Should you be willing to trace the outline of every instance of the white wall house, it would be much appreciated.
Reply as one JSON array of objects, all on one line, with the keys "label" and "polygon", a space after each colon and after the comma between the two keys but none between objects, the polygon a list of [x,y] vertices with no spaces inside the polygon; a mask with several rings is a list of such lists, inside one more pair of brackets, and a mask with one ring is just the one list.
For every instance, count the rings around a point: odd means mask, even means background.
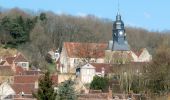
[{"label": "white wall house", "polygon": [[21,67],[26,70],[30,69],[29,68],[29,62],[16,62],[16,65]]},{"label": "white wall house", "polygon": [[85,83],[83,84],[88,83],[92,83],[90,82],[94,79],[93,78],[96,74],[95,67],[90,64],[85,64],[87,65],[82,66],[80,70],[80,76],[82,83]]},{"label": "white wall house", "polygon": [[143,48],[140,53],[136,54],[135,52],[131,51],[132,59],[133,57],[133,62],[150,62],[152,60],[152,56],[148,51],[146,48]]},{"label": "white wall house", "polygon": [[13,67],[15,67],[19,66],[26,70],[30,69],[29,68],[29,63],[27,59],[26,60],[25,56],[20,53],[16,55],[14,60],[13,61]]},{"label": "white wall house", "polygon": [[92,82],[93,78],[95,75],[101,77],[103,77],[108,74],[112,73],[113,68],[112,64],[100,63],[88,63],[86,64],[80,68],[80,77],[81,81],[83,84],[90,83]]},{"label": "white wall house", "polygon": [[[72,42],[64,42],[64,43],[60,57],[60,72],[63,73],[69,73],[67,72],[75,73],[77,67],[81,65],[83,65],[87,63],[95,63],[93,62],[98,63],[104,63],[104,50],[106,49],[107,45],[105,44],[88,43],[88,44]],[[97,52],[94,55],[94,48]],[[101,50],[99,51],[96,50]],[[88,58],[85,57],[90,57]]]},{"label": "white wall house", "polygon": [[12,96],[16,95],[15,94],[15,92],[10,85],[6,82],[5,82],[1,84],[0,87],[0,100],[12,100]]},{"label": "white wall house", "polygon": [[146,48],[144,48],[142,53],[140,54],[139,59],[138,57],[139,62],[150,62],[152,60],[152,56],[148,51]]}]

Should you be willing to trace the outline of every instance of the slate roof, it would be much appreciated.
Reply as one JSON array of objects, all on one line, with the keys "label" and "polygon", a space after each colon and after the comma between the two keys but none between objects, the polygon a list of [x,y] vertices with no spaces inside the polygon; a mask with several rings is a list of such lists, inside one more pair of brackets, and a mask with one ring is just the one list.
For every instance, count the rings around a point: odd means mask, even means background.
[{"label": "slate roof", "polygon": [[[113,46],[111,50],[116,51],[130,51],[129,45],[128,45],[127,41],[121,42],[123,43],[119,43],[116,41],[114,41],[112,45],[113,45]],[[111,44],[110,43],[110,45],[111,45]]]},{"label": "slate roof", "polygon": [[86,57],[97,58],[95,57],[99,58],[103,58],[105,54],[104,50],[107,48],[107,44],[105,43],[86,43],[70,42],[64,42],[64,48],[65,48],[67,53],[69,57],[74,57],[74,58],[78,57],[77,58]]}]

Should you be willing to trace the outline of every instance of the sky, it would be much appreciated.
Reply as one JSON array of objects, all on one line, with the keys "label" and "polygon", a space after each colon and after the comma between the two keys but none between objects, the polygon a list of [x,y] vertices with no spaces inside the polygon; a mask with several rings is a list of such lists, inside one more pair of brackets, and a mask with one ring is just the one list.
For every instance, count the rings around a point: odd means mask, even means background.
[{"label": "sky", "polygon": [[[89,14],[94,15],[101,18],[106,18],[110,19],[114,21],[118,10],[118,0],[0,0],[0,7],[7,8],[12,8],[17,7],[19,8],[32,10],[37,12],[38,11],[52,11],[58,14],[63,14],[61,13],[69,14],[77,16],[85,16]],[[170,30],[170,0],[119,0],[119,5],[120,13],[125,24],[127,26],[139,27],[147,29],[153,31],[159,31]]]}]

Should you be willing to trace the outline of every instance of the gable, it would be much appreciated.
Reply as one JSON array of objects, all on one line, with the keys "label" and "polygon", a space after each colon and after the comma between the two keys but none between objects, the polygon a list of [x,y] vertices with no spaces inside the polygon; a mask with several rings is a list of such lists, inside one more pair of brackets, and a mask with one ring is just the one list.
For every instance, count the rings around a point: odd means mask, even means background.
[{"label": "gable", "polygon": [[94,66],[90,64],[87,64],[83,66],[82,65],[81,69],[95,69],[95,67]]},{"label": "gable", "polygon": [[145,48],[139,57],[140,60],[144,60],[149,61],[153,58],[152,57],[149,53],[147,49]]},{"label": "gable", "polygon": [[14,62],[27,62],[27,59],[20,53],[15,57]]},{"label": "gable", "polygon": [[5,82],[1,84],[0,87],[1,99],[3,99],[8,96],[10,95],[14,95],[15,93],[11,86],[6,82]]}]

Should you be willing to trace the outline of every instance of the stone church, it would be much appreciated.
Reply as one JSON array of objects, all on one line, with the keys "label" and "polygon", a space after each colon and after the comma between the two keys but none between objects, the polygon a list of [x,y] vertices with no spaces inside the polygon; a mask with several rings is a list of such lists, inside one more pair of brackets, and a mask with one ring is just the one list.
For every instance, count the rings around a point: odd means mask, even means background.
[{"label": "stone church", "polygon": [[125,30],[124,23],[121,18],[121,16],[119,13],[116,15],[116,19],[113,24],[112,36],[112,40],[111,40],[107,43],[86,43],[68,42],[64,42],[63,45],[61,55],[59,60],[60,64],[59,62],[58,70],[62,73],[69,73],[67,72],[75,73],[76,69],[79,67],[84,65],[88,63],[96,63],[115,64],[124,64],[134,62],[150,62],[152,59],[152,57],[146,48],[144,48],[139,52],[138,53],[131,50],[129,43],[128,45],[128,40],[126,36],[126,32]]}]

